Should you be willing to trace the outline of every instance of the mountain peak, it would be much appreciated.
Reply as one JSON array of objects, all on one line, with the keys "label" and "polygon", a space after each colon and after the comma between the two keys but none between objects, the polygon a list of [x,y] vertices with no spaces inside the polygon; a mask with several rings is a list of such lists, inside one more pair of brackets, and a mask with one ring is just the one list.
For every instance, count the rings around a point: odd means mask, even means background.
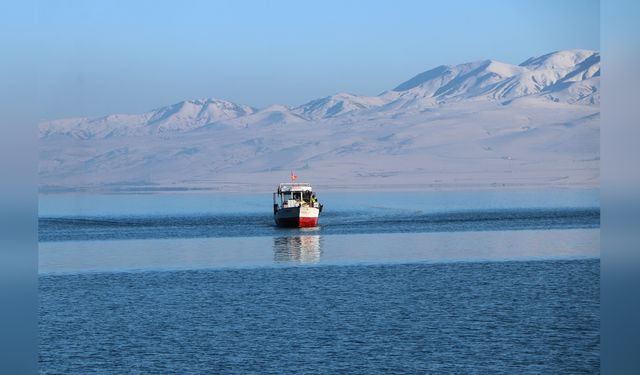
[{"label": "mountain peak", "polygon": [[583,49],[572,49],[568,50],[564,50],[556,51],[540,56],[529,58],[518,66],[536,70],[543,69],[569,69],[583,62],[589,58],[595,56],[599,57],[599,53],[595,51]]},{"label": "mountain peak", "polygon": [[399,93],[406,100],[418,100],[428,103],[439,103],[452,100],[456,101],[478,97],[489,98],[493,100],[511,99],[531,95],[540,95],[556,101],[578,102],[595,103],[597,99],[583,100],[584,96],[597,91],[597,83],[582,86],[590,89],[572,90],[581,94],[579,98],[571,94],[549,95],[550,91],[568,89],[568,85],[557,85],[558,83],[575,82],[599,76],[599,53],[589,50],[574,49],[553,52],[539,57],[532,57],[518,66],[494,60],[482,60],[456,65],[442,65],[419,74],[396,87],[393,91]]},{"label": "mountain peak", "polygon": [[[412,111],[420,111],[453,102],[468,100],[487,100],[508,103],[521,97],[535,97],[539,99],[572,104],[598,105],[599,98],[600,54],[595,51],[574,49],[554,52],[529,59],[519,65],[515,65],[489,59],[454,65],[441,65],[421,73],[395,87],[377,96],[361,96],[346,92],[342,92],[310,101],[294,108],[274,105],[259,111],[253,107],[215,98],[200,98],[183,101],[138,115],[114,115],[95,118],[50,121],[40,124],[41,136],[60,134],[80,138],[103,138],[115,136],[145,135],[175,131],[187,131],[211,124],[247,123],[253,121],[262,123],[296,121],[317,121],[361,114],[372,117],[405,114]],[[260,116],[247,117],[260,112]]]},{"label": "mountain peak", "polygon": [[[183,123],[179,128],[186,126],[190,128],[195,126],[199,126],[222,120],[226,120],[253,113],[257,110],[249,106],[243,105],[220,99],[210,98],[187,100],[155,110],[149,121],[150,124],[164,128],[170,122],[178,122]],[[191,125],[183,124],[187,122]]]},{"label": "mountain peak", "polygon": [[376,106],[383,104],[383,99],[379,97],[372,97],[360,96],[344,92],[343,92],[311,101],[298,107],[294,108],[294,112],[308,119],[315,119],[335,117],[348,113]]},{"label": "mountain peak", "polygon": [[419,74],[415,76],[409,80],[402,83],[393,89],[393,91],[404,91],[409,90],[418,86],[430,80],[440,77],[444,75],[450,74],[452,66],[448,65],[441,65],[437,67]]}]

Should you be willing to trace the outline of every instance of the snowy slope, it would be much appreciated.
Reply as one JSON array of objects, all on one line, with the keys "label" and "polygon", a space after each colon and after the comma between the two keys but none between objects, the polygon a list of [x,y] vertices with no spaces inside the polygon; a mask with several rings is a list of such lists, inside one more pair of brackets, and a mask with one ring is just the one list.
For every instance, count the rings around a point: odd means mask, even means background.
[{"label": "snowy slope", "polygon": [[254,114],[257,110],[249,106],[237,104],[228,101],[217,99],[200,99],[180,102],[172,105],[160,108],[138,115],[113,115],[92,119],[85,118],[56,120],[44,122],[39,126],[40,137],[44,137],[56,135],[65,135],[83,139],[121,136],[144,135],[181,131],[186,131],[216,122]]},{"label": "snowy slope", "polygon": [[83,118],[48,121],[40,125],[41,145],[39,172],[42,190],[201,189],[269,190],[293,169],[301,176],[327,189],[469,188],[505,186],[596,186],[599,179],[599,91],[600,57],[596,51],[568,50],[531,58],[517,66],[490,60],[438,67],[420,74],[390,90],[373,97],[341,93],[315,100],[294,108],[277,104],[261,110],[217,99],[186,101],[138,115],[114,115],[92,119]]},{"label": "snowy slope", "polygon": [[340,93],[334,95],[312,101],[295,108],[294,111],[309,120],[314,120],[330,118],[371,108],[378,107],[385,103],[384,98],[378,97],[369,97],[361,96],[345,93]]},{"label": "snowy slope", "polygon": [[[418,75],[396,87],[392,92],[383,94],[390,98],[401,98],[406,101],[416,98],[431,98],[440,103],[448,101],[466,100],[474,98],[483,98],[493,100],[509,100],[526,96],[538,96],[555,101],[561,98],[563,102],[572,103],[581,101],[587,104],[583,97],[596,93],[599,88],[600,57],[598,52],[582,50],[571,50],[556,52],[528,60],[517,66],[489,60],[451,66],[441,66]],[[590,84],[581,86],[590,87],[589,91],[572,90],[568,82],[577,83],[591,79]],[[591,104],[598,104],[600,99],[594,99]]]}]

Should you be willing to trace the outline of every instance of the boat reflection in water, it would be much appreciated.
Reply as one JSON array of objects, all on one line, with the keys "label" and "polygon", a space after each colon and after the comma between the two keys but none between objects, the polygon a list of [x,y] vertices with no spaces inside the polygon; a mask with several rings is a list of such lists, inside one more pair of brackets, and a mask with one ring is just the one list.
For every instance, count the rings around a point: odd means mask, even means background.
[{"label": "boat reflection in water", "polygon": [[300,263],[307,263],[311,264],[319,262],[321,257],[321,237],[318,235],[304,235],[301,236],[275,237],[273,246],[274,254],[274,262],[279,263],[287,263],[291,262]]}]

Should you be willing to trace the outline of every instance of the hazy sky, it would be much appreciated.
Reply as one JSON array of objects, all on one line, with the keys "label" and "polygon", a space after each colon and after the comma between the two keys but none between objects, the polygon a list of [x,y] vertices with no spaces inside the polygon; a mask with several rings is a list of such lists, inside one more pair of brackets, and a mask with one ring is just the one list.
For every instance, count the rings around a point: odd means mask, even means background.
[{"label": "hazy sky", "polygon": [[[391,88],[419,73],[441,64],[453,64],[488,58],[517,64],[532,56],[569,48],[599,49],[599,2],[590,0],[472,1],[383,1],[116,1],[105,1],[40,1],[36,5],[35,34],[37,44],[38,116],[43,119],[82,116],[96,116],[114,113],[138,113],[186,99],[214,97],[259,107],[275,103],[294,105],[342,91],[372,96]],[[15,44],[19,46],[21,36],[16,34]]]}]

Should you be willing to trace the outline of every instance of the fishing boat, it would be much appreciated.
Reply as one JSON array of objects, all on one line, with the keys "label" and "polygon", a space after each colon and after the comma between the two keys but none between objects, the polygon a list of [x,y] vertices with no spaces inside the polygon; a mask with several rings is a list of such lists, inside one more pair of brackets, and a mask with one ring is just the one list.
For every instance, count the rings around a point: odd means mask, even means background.
[{"label": "fishing boat", "polygon": [[319,214],[322,210],[323,205],[318,202],[314,192],[310,184],[306,183],[296,183],[297,176],[292,172],[291,179],[292,183],[280,183],[275,193],[273,193],[273,204],[274,218],[277,225],[283,227],[313,227],[317,226]]}]

